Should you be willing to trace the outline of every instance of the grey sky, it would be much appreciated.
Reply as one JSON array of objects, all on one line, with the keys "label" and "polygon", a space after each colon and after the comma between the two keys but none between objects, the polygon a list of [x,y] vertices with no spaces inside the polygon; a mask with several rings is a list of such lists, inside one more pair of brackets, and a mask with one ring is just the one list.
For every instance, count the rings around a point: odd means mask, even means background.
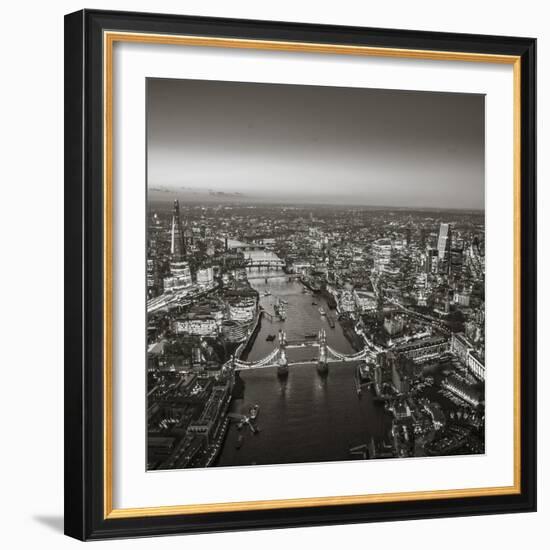
[{"label": "grey sky", "polygon": [[186,188],[181,192],[208,190],[243,194],[243,198],[272,201],[424,207],[484,208],[484,96],[480,95],[209,81],[148,79],[148,184],[150,188]]}]

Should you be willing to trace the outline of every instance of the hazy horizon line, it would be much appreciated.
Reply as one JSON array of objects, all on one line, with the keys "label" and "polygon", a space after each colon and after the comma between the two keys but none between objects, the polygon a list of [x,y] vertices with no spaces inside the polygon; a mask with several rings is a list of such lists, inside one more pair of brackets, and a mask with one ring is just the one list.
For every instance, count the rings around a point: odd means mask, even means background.
[{"label": "hazy horizon line", "polygon": [[[309,207],[333,209],[344,208],[350,209],[379,210],[403,210],[433,212],[440,211],[482,212],[485,212],[485,208],[473,207],[424,206],[410,206],[371,204],[355,204],[343,203],[339,204],[319,203],[303,203],[271,202],[267,203],[247,201],[226,201],[217,202],[214,200],[206,201],[202,200],[185,200],[184,203],[196,205],[202,205],[223,206],[232,207],[236,206],[257,207],[274,207],[304,209]],[[157,198],[147,201],[148,205],[155,202],[160,203],[172,203],[172,199],[163,199]]]},{"label": "hazy horizon line", "polygon": [[165,185],[146,186],[149,197],[154,194],[159,201],[163,194],[182,198],[187,202],[211,203],[215,202],[228,204],[238,202],[252,204],[299,205],[310,205],[336,207],[341,206],[357,206],[373,208],[402,208],[426,210],[426,209],[465,210],[485,211],[485,206],[462,206],[430,205],[424,204],[416,205],[392,203],[364,202],[365,198],[360,199],[355,195],[348,194],[344,197],[335,193],[325,194],[320,202],[311,201],[307,196],[296,194],[295,196],[282,199],[273,195],[244,193],[240,191],[223,191],[211,188],[179,187],[169,187]]}]

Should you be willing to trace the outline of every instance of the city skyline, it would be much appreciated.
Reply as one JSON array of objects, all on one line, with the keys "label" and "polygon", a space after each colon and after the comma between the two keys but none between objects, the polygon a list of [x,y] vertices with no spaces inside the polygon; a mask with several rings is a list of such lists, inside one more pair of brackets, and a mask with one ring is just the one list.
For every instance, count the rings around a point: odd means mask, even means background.
[{"label": "city skyline", "polygon": [[472,95],[243,83],[159,80],[147,81],[147,255],[146,259],[147,315],[147,470],[156,470],[485,454],[485,306],[484,97]]},{"label": "city skyline", "polygon": [[170,469],[436,456],[484,453],[485,310],[484,305],[484,214],[447,211],[436,217],[420,211],[360,210],[349,208],[292,209],[265,204],[255,207],[182,204],[176,199],[169,209],[152,204],[148,214],[147,305],[147,366],[148,469]]},{"label": "city skyline", "polygon": [[311,203],[313,194],[317,204],[343,205],[351,204],[376,207],[445,208],[450,202],[457,209],[484,209],[484,99],[483,95],[226,82],[148,79],[147,87],[148,99],[147,129],[148,133],[148,185],[152,200],[173,192],[180,200],[233,202],[240,201],[276,204],[282,200],[299,205]]}]

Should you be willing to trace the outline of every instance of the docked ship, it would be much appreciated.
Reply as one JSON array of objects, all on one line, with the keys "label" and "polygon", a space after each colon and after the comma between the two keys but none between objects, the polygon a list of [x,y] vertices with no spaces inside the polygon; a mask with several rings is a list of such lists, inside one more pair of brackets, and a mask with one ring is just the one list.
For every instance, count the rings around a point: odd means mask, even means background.
[{"label": "docked ship", "polygon": [[318,292],[321,290],[321,286],[319,281],[318,280],[314,280],[309,277],[304,277],[301,278],[301,280],[302,284],[306,287],[312,292]]}]

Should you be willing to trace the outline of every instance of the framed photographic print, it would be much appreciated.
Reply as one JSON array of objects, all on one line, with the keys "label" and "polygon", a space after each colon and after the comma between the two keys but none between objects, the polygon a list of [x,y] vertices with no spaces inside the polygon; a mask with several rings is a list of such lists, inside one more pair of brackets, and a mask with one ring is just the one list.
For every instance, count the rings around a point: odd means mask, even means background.
[{"label": "framed photographic print", "polygon": [[91,539],[529,511],[536,509],[536,355],[535,39],[83,10],[65,17],[65,435],[65,526],[68,536]]}]

